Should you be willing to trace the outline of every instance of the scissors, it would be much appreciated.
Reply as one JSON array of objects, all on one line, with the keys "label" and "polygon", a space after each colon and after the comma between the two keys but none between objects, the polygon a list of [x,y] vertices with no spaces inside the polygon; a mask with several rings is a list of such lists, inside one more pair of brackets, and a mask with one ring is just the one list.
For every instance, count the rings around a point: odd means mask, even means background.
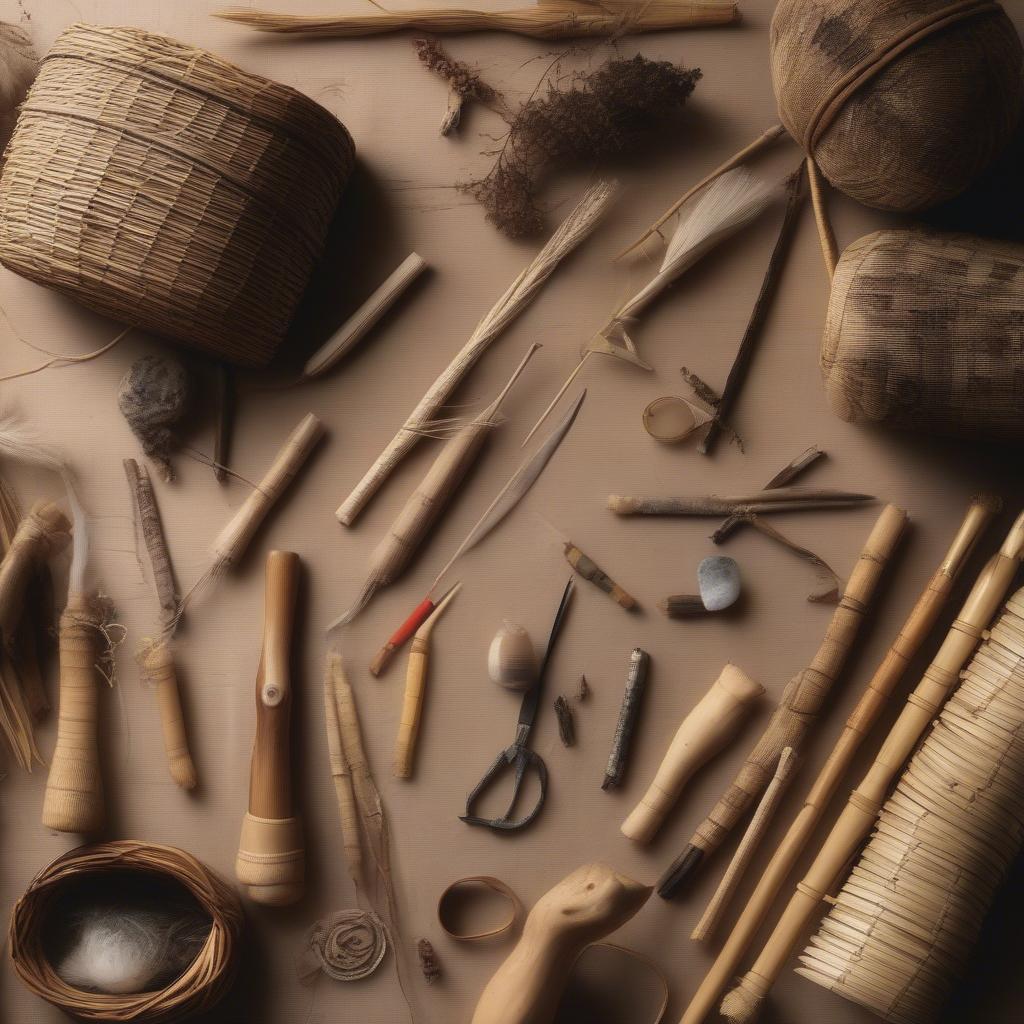
[{"label": "scissors", "polygon": [[[530,824],[540,812],[547,796],[548,768],[540,755],[527,747],[538,709],[545,673],[552,655],[554,646],[562,626],[575,582],[570,578],[565,588],[552,625],[547,645],[535,685],[525,693],[520,708],[514,741],[511,745],[499,753],[490,767],[468,796],[464,815],[459,817],[465,823],[507,832],[516,831]],[[477,799],[497,781],[510,768],[513,772],[513,784],[511,800],[505,814],[499,818],[489,819],[472,814],[472,808]],[[519,820],[511,818],[528,768],[532,769],[537,777],[540,789],[538,800],[532,810]]]}]

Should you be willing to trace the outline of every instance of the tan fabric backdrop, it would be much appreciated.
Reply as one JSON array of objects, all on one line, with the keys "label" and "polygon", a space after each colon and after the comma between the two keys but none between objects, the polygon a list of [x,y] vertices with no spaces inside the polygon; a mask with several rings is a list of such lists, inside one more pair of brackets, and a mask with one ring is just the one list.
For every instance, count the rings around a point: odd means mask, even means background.
[{"label": "tan fabric backdrop", "polygon": [[[806,565],[749,531],[726,548],[742,565],[747,600],[735,617],[669,623],[655,608],[660,597],[692,588],[697,564],[711,549],[708,522],[619,520],[604,509],[607,493],[725,493],[758,487],[808,444],[819,444],[830,456],[808,479],[816,484],[864,490],[908,508],[912,527],[872,622],[784,806],[789,819],[861,688],[944,549],[972,491],[1000,487],[1015,512],[1023,489],[1005,453],[865,431],[833,419],[823,399],[817,353],[828,287],[810,217],[805,215],[763,343],[735,417],[747,451],[723,443],[714,459],[655,443],[641,430],[640,411],[656,395],[686,392],[677,371],[684,364],[720,386],[733,356],[777,228],[776,213],[712,256],[646,318],[636,334],[654,375],[597,361],[583,375],[590,394],[575,427],[526,503],[454,573],[465,589],[435,633],[435,655],[415,781],[399,784],[389,776],[405,658],[378,682],[365,668],[380,643],[422,595],[433,575],[520,457],[519,441],[576,360],[579,346],[650,268],[612,265],[608,260],[687,186],[775,120],[767,53],[770,0],[745,0],[739,27],[625,40],[620,49],[699,65],[705,72],[679,136],[617,170],[626,190],[610,217],[471,375],[458,400],[478,402],[495,391],[534,339],[545,345],[507,405],[508,422],[411,571],[335,640],[348,659],[372,759],[391,819],[402,916],[408,938],[431,938],[447,974],[441,986],[410,985],[421,1022],[467,1022],[482,985],[509,949],[509,943],[459,945],[443,939],[433,913],[444,885],[464,874],[497,874],[528,904],[582,861],[599,858],[651,882],[682,847],[766,721],[768,700],[734,745],[696,778],[654,845],[639,850],[618,834],[618,825],[648,782],[678,722],[730,659],[765,684],[772,699],[814,653],[832,610],[804,601],[817,582]],[[138,450],[114,403],[119,377],[155,341],[135,336],[99,361],[3,384],[2,401],[62,447],[80,475],[95,535],[95,572],[129,629],[118,686],[102,699],[110,835],[181,844],[230,877],[246,798],[255,673],[261,638],[263,556],[272,546],[298,550],[305,569],[299,636],[296,771],[309,851],[307,898],[287,911],[248,907],[253,945],[240,994],[210,1020],[390,1024],[407,1019],[390,966],[362,985],[300,987],[292,964],[304,931],[316,917],[352,904],[327,766],[320,700],[325,625],[354,597],[370,550],[433,455],[424,443],[349,531],[331,513],[436,374],[536,249],[502,239],[452,183],[481,171],[500,121],[474,109],[454,140],[438,137],[445,87],[418,66],[408,37],[308,42],[261,37],[210,18],[214,0],[0,0],[0,19],[24,23],[41,51],[73,20],[136,25],[201,45],[308,93],[345,120],[361,157],[348,203],[349,251],[334,270],[339,314],[357,302],[413,248],[433,267],[397,312],[336,372],[314,384],[282,391],[271,378],[242,381],[233,466],[256,477],[301,414],[313,410],[328,424],[328,438],[256,540],[243,566],[193,607],[181,636],[181,673],[201,789],[191,797],[175,788],[166,771],[153,699],[139,684],[129,648],[156,625],[154,600],[138,559],[121,459]],[[532,831],[501,837],[459,823],[465,793],[512,732],[519,702],[487,681],[487,643],[503,617],[523,623],[541,644],[568,572],[550,523],[571,537],[639,598],[646,611],[633,617],[583,583],[554,662],[535,740],[553,775],[548,806]],[[61,352],[86,352],[112,337],[116,327],[3,270],[0,373],[26,368],[40,360],[20,339]],[[654,958],[671,979],[673,1022],[712,956],[687,938],[731,851],[731,845],[681,904],[653,900],[618,938]],[[157,489],[181,585],[198,578],[213,534],[247,494],[244,484],[218,485],[207,467],[180,457],[178,482]],[[38,824],[46,770],[27,776],[9,766],[0,807],[0,903],[4,916],[37,870],[77,841]],[[599,790],[630,649],[639,644],[653,656],[650,685],[624,787],[610,795]],[[477,62],[511,97],[528,93],[551,57],[543,45],[494,34],[452,40],[453,54]],[[878,510],[779,517],[779,525],[847,574]],[[854,1024],[868,1015],[788,973],[776,990],[779,1021]],[[999,953],[979,1021],[1018,1021],[1012,946]],[[31,1024],[61,1020],[56,1011],[27,994],[6,966],[0,990],[1,1018]],[[577,711],[578,746],[561,747],[549,699],[572,690],[585,672],[594,698]],[[839,198],[832,205],[843,243],[886,221]],[[55,480],[5,466],[24,501],[58,492]],[[762,165],[780,176],[797,164],[797,149],[787,144]],[[552,191],[554,223],[581,183],[562,179]],[[201,418],[190,443],[210,451],[210,417]],[[569,67],[604,58],[601,52],[568,57]],[[52,750],[52,719],[40,743]]]}]

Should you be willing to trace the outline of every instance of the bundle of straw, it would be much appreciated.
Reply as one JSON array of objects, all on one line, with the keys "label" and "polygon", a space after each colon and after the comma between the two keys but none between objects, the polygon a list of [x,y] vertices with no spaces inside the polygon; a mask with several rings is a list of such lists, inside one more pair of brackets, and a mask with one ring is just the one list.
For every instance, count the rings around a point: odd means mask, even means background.
[{"label": "bundle of straw", "polygon": [[592,233],[617,192],[615,182],[599,182],[587,191],[580,202],[556,231],[528,267],[524,269],[491,310],[480,322],[465,345],[430,387],[405,423],[335,513],[342,525],[351,525],[365,506],[391,473],[419,441],[424,431],[462,380],[490,345],[536,296],[542,286],[564,258]]}]

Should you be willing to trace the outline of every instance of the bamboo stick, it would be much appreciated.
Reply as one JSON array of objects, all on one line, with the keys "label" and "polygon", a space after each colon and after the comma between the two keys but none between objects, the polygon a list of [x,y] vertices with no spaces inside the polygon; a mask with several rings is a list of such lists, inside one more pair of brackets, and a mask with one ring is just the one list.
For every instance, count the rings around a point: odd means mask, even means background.
[{"label": "bamboo stick", "polygon": [[490,345],[532,301],[561,261],[591,234],[616,194],[617,186],[609,182],[600,182],[588,191],[534,259],[518,276],[494,306],[480,322],[467,342],[429,388],[412,413],[338,509],[335,515],[343,525],[350,526],[384,482],[421,438],[423,427],[430,422]]},{"label": "bamboo stick", "polygon": [[260,482],[215,540],[212,551],[215,572],[235,564],[240,560],[254,535],[274,505],[305,462],[324,433],[323,423],[311,413],[305,416],[288,437],[271,466]]},{"label": "bamboo stick", "polygon": [[456,583],[437,604],[431,615],[415,634],[410,652],[402,710],[395,750],[393,774],[396,778],[407,779],[412,776],[412,767],[418,737],[427,678],[428,664],[432,631],[461,585]]},{"label": "bamboo stick", "polygon": [[873,501],[873,496],[859,493],[820,489],[815,490],[785,487],[738,496],[658,497],[609,495],[606,506],[618,515],[657,515],[712,516],[736,514],[748,515],[761,513],[849,507]]},{"label": "bamboo stick", "polygon": [[745,811],[766,787],[783,748],[789,745],[798,753],[803,739],[819,716],[853,646],[879,583],[906,525],[906,512],[888,504],[882,511],[863,548],[817,653],[809,666],[789,681],[766,729],[732,783],[707,818],[697,829],[684,852],[670,867],[659,884],[659,894],[667,897],[675,892],[720,845],[741,819]]},{"label": "bamboo stick", "polygon": [[426,261],[415,252],[410,254],[372,294],[307,361],[303,370],[302,379],[309,380],[326,373],[372,329],[416,279],[427,267]]},{"label": "bamboo stick", "polygon": [[948,549],[887,652],[865,688],[838,741],[785,836],[769,862],[717,958],[693,996],[682,1024],[702,1024],[729,981],[734,977],[744,954],[767,917],[774,901],[806,845],[863,740],[881,714],[909,664],[931,632],[950,597],[954,583],[965,566],[977,542],[999,509],[999,499],[987,495],[973,498]]},{"label": "bamboo stick", "polygon": [[256,733],[253,746],[248,809],[243,820],[236,862],[236,876],[252,900],[272,907],[295,903],[303,895],[305,858],[301,824],[295,812],[291,784],[290,721],[292,694],[290,663],[296,599],[300,566],[297,553],[271,550],[266,561],[266,594],[263,647],[256,679]]},{"label": "bamboo stick", "polygon": [[725,873],[698,923],[691,933],[690,940],[703,942],[711,937],[734,895],[739,883],[767,828],[784,793],[796,765],[795,753],[791,747],[785,747],[780,757],[774,776],[765,791]]},{"label": "bamboo stick", "polygon": [[215,16],[261,31],[321,37],[354,38],[406,30],[442,34],[488,31],[502,31],[537,39],[554,40],[728,25],[737,22],[740,17],[736,2],[657,0],[651,3],[617,4],[597,8],[587,3],[573,3],[560,0],[525,8],[502,11],[441,8],[395,12],[384,10],[374,14],[341,16],[312,16],[256,11],[246,8],[228,8],[215,12]]},{"label": "bamboo stick", "polygon": [[719,676],[702,698],[683,720],[670,744],[647,792],[621,826],[622,834],[639,843],[647,843],[653,838],[693,774],[724,747],[753,708],[753,703],[765,693],[764,688],[736,666],[727,664]]},{"label": "bamboo stick", "polygon": [[[798,885],[755,963],[723,1003],[733,1021],[751,1021],[757,1018],[761,1005],[825,895],[835,887],[849,861],[874,824],[890,785],[957,683],[961,671],[1005,597],[1024,558],[1024,512],[1012,526],[1001,547],[982,570],[943,643],[899,714],[873,763],[852,794],[802,881]],[[887,692],[883,684],[881,699],[870,688],[854,712],[841,740],[842,751],[831,756],[792,829],[769,866],[773,877],[761,884],[769,898],[747,908],[760,914],[758,922],[741,917],[744,933],[726,945],[731,963],[716,964],[702,986],[681,1024],[699,1024],[710,1010],[715,998],[733,974],[735,966],[806,841],[842,771],[849,764],[863,730],[877,717]],[[966,521],[945,561],[947,581],[936,577],[936,590],[929,585],[879,671],[892,661],[896,678],[934,620],[973,541]],[[980,532],[994,510],[972,507],[973,532]]]}]

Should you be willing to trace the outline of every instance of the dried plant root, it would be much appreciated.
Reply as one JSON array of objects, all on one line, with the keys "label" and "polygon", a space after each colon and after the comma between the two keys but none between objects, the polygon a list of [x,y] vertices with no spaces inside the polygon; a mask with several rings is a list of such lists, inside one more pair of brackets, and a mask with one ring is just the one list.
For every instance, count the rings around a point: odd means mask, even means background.
[{"label": "dried plant root", "polygon": [[544,176],[552,168],[568,165],[589,166],[638,148],[676,124],[702,72],[639,56],[609,60],[594,71],[574,75],[565,89],[550,81],[546,90],[539,90],[511,116],[508,135],[493,167],[484,178],[461,186],[482,204],[490,222],[512,238],[535,235],[544,230],[544,216],[538,199]]},{"label": "dried plant root", "polygon": [[436,38],[419,38],[414,41],[417,56],[426,68],[445,81],[449,90],[447,107],[440,129],[441,136],[448,136],[459,127],[464,106],[470,102],[476,101],[488,106],[493,106],[502,102],[501,94],[482,79],[478,71],[467,64],[451,57]]},{"label": "dried plant root", "polygon": [[174,620],[177,611],[178,601],[174,577],[161,520],[148,470],[133,459],[125,459],[123,463],[133,501],[133,507],[149,558],[162,621],[166,624]]}]

